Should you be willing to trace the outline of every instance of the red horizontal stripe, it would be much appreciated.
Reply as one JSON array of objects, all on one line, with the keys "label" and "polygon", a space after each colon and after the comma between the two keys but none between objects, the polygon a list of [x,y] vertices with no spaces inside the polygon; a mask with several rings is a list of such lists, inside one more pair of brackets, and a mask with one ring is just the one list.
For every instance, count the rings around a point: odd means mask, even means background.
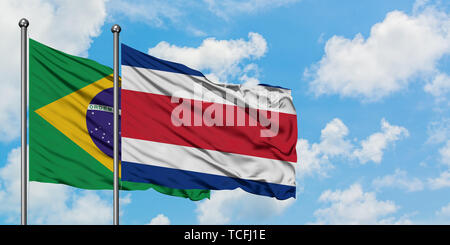
[{"label": "red horizontal stripe", "polygon": [[[179,103],[171,103],[171,97],[167,96],[127,90],[121,90],[121,112],[122,124],[121,135],[125,137],[158,142],[193,147],[219,151],[294,162],[297,161],[295,146],[297,139],[297,124],[296,115],[284,113],[279,113],[279,125],[278,134],[273,137],[260,137],[261,131],[272,126],[262,127],[259,116],[255,126],[249,126],[250,122],[253,117],[248,108],[185,99],[179,99]],[[172,111],[179,105],[186,106],[190,102],[191,116],[191,125],[194,125],[194,112],[201,110],[203,115],[209,106],[223,106],[223,116],[222,121],[224,126],[208,126],[204,125],[200,126],[175,126],[171,119]],[[227,113],[225,107],[234,108],[234,115],[235,123],[239,113],[245,117],[245,126],[226,126]],[[271,111],[266,118],[271,118]]]}]

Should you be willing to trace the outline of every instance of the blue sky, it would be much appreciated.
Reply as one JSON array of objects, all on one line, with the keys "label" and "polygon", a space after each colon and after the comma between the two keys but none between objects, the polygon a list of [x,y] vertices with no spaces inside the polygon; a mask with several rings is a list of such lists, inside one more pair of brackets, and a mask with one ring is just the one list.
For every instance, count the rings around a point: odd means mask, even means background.
[{"label": "blue sky", "polygon": [[[450,224],[450,116],[449,112],[450,72],[450,4],[444,1],[408,0],[389,1],[278,0],[221,1],[209,0],[192,2],[178,1],[125,1],[119,0],[74,2],[68,1],[31,0],[27,1],[2,1],[0,23],[5,29],[5,38],[0,39],[0,70],[3,75],[0,109],[0,121],[4,127],[0,132],[0,224],[19,224],[19,111],[19,29],[16,22],[23,16],[30,20],[30,37],[71,54],[87,57],[112,67],[112,35],[109,28],[115,23],[122,25],[121,42],[158,57],[180,62],[200,70],[212,80],[233,83],[265,83],[291,88],[298,117],[298,136],[297,199],[281,201],[245,193],[239,190],[213,192],[210,200],[195,202],[159,194],[152,190],[121,193],[121,224],[405,224]],[[30,183],[30,224],[112,224],[112,193],[108,191],[84,191],[61,185]]]}]

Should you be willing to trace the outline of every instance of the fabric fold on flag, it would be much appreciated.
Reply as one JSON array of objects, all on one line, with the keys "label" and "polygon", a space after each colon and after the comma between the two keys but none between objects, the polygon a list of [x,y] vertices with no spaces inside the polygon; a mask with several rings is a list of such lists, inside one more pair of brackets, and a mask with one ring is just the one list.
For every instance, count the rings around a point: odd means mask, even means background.
[{"label": "fabric fold on flag", "polygon": [[122,180],[155,184],[175,188],[186,188],[220,190],[240,188],[250,193],[284,199],[295,197],[296,191],[295,175],[297,131],[297,118],[290,90],[266,85],[250,86],[216,83],[210,81],[200,72],[181,64],[160,59],[136,50],[122,43],[121,49],[122,65],[121,111],[122,115],[121,131],[122,135]]}]

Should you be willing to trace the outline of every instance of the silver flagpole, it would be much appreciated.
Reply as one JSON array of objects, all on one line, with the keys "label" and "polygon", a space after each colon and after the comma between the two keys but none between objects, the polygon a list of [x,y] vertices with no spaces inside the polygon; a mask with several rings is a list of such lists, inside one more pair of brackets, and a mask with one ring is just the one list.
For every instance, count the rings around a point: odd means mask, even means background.
[{"label": "silver flagpole", "polygon": [[29,21],[23,17],[19,22],[19,26],[21,29],[21,225],[27,225],[27,186],[28,182],[27,155],[27,71],[27,28],[29,25]]},{"label": "silver flagpole", "polygon": [[111,29],[114,37],[114,62],[113,66],[114,70],[114,129],[114,149],[113,154],[114,161],[113,165],[114,171],[114,184],[113,217],[113,221],[114,225],[119,225],[119,34],[121,30],[119,25],[115,24]]}]

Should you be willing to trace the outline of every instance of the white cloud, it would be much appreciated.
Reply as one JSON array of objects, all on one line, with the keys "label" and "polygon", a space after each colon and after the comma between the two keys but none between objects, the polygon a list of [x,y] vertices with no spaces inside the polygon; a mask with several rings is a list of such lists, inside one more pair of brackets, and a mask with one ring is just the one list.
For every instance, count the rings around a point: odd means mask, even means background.
[{"label": "white cloud", "polygon": [[320,148],[323,153],[329,156],[333,156],[342,155],[348,154],[352,147],[353,147],[350,141],[344,138],[348,135],[349,131],[345,124],[339,119],[335,118],[327,124],[321,132],[321,137]]},{"label": "white cloud", "polygon": [[6,166],[0,169],[0,213],[6,214],[19,212],[20,192],[20,183],[19,176],[20,168],[19,164],[20,160],[20,148],[13,149],[8,155]]},{"label": "white cloud", "polygon": [[450,138],[450,118],[443,118],[440,120],[429,123],[427,131],[428,135],[428,139],[427,139],[426,143],[442,143],[446,141]]},{"label": "white cloud", "polygon": [[130,204],[132,200],[131,199],[131,195],[132,194],[128,193],[124,196],[122,194],[119,198],[119,205],[121,206],[125,206]]},{"label": "white cloud", "polygon": [[[112,212],[111,201],[103,199],[97,194],[91,191],[86,191],[79,194],[70,193],[69,198],[65,200],[66,203],[70,201],[70,205],[62,205],[57,209],[46,209],[40,208],[35,210],[33,213],[38,213],[32,216],[43,219],[43,224],[111,224],[112,220]],[[43,191],[49,192],[48,184],[44,184]],[[46,203],[54,201],[50,196],[46,201]],[[43,210],[48,212],[46,217],[41,213]],[[34,200],[30,198],[30,203]]]},{"label": "white cloud", "polygon": [[447,205],[442,207],[441,209],[436,212],[437,217],[438,216],[442,216],[449,217],[450,219],[450,203],[448,204]]},{"label": "white cloud", "polygon": [[439,149],[440,157],[440,161],[445,164],[449,166],[450,168],[450,140],[447,140],[446,145]]},{"label": "white cloud", "polygon": [[[429,136],[426,143],[440,144],[444,143],[444,145],[438,150],[439,154],[438,158],[439,162],[450,167],[450,139],[449,141],[450,133],[450,118],[444,118],[440,120],[432,122],[428,125],[428,134]],[[440,176],[433,178],[428,178],[428,184],[431,189],[438,189],[448,187],[450,187],[450,170],[447,170],[440,173]]]},{"label": "white cloud", "polygon": [[429,178],[428,180],[428,184],[430,188],[434,190],[443,188],[450,187],[450,170],[449,170],[442,172],[439,177],[433,178]]},{"label": "white cloud", "polygon": [[[239,77],[257,69],[254,64],[246,69],[239,66],[245,60],[253,60],[261,58],[267,51],[267,42],[260,34],[252,32],[248,34],[248,41],[242,39],[232,40],[217,40],[214,38],[208,38],[203,41],[200,46],[196,48],[190,47],[181,47],[170,44],[164,41],[159,43],[154,47],[149,49],[149,54],[156,56],[156,57],[182,63],[194,69],[200,70],[211,73],[214,81],[216,79],[226,81],[231,78]],[[248,80],[247,76],[244,80]]]},{"label": "white cloud", "polygon": [[[334,36],[328,40],[325,46],[325,54],[319,62],[305,71],[305,76],[311,78],[310,89],[315,95],[332,94],[339,94],[344,97],[352,97],[361,98],[365,101],[374,101],[393,93],[406,88],[416,75],[432,75],[436,73],[436,64],[443,56],[450,53],[450,16],[430,6],[425,7],[421,6],[416,7],[417,11],[411,15],[398,11],[389,12],[383,21],[372,26],[369,37],[365,39],[361,34],[357,34],[352,40],[341,36]],[[433,86],[429,85],[430,92]]]},{"label": "white cloud", "polygon": [[349,130],[341,120],[337,118],[335,118],[328,123],[321,131],[320,142],[310,144],[306,139],[299,139],[296,146],[298,158],[298,162],[296,172],[298,177],[302,178],[305,176],[317,174],[326,177],[328,171],[334,168],[334,167],[329,160],[331,157],[344,156],[348,155],[353,146],[350,141],[344,138],[348,135]]},{"label": "white cloud", "polygon": [[327,190],[320,195],[319,202],[329,204],[328,207],[317,209],[314,213],[317,224],[384,224],[405,224],[412,223],[407,219],[398,219],[388,216],[397,212],[399,208],[393,201],[383,201],[377,200],[375,192],[364,192],[360,184],[353,184],[348,189],[335,191]]},{"label": "white cloud", "polygon": [[[75,191],[75,189],[64,185],[30,182],[29,185],[29,201],[28,212],[30,224],[112,224],[112,207],[110,198],[102,198],[101,192],[95,191]],[[20,148],[16,148],[11,151],[8,156],[7,162],[4,167],[0,169],[0,215],[4,216],[7,223],[19,223],[20,211]],[[125,200],[125,204],[130,202]]]},{"label": "white cloud", "polygon": [[249,0],[245,1],[233,0],[204,0],[208,7],[211,12],[224,19],[229,20],[231,16],[235,16],[239,14],[252,14],[270,9],[287,5],[298,1],[300,0]]},{"label": "white cloud", "polygon": [[250,194],[240,189],[236,189],[234,190],[229,190],[215,191],[211,193],[211,198],[198,203],[196,211],[199,224],[213,224],[217,225],[222,224],[229,224],[243,219],[260,221],[280,214],[295,202],[295,199],[291,198],[286,200],[278,200],[274,198]]},{"label": "white cloud", "polygon": [[347,137],[349,133],[349,129],[339,118],[335,118],[328,123],[321,131],[320,142],[311,144],[305,139],[299,139],[297,143],[297,150],[299,162],[297,169],[297,175],[300,179],[305,176],[317,174],[320,176],[327,176],[327,172],[334,168],[331,159],[339,157],[349,160],[357,160],[362,164],[369,162],[380,163],[384,153],[388,146],[409,134],[406,128],[389,124],[384,118],[381,121],[381,132],[376,132],[365,139],[359,142],[360,147],[350,141]]},{"label": "white cloud", "polygon": [[150,221],[149,225],[170,225],[170,221],[169,218],[162,214],[158,214],[157,216]]},{"label": "white cloud", "polygon": [[426,7],[429,2],[429,0],[416,0],[413,6],[413,13],[417,13],[425,8],[426,8]]},{"label": "white cloud", "polygon": [[[441,172],[439,176],[434,178],[428,178],[428,184],[429,188],[433,190],[450,187],[450,170],[446,170],[446,171]],[[439,149],[440,161],[442,163],[450,167],[450,140],[447,140],[445,145]]]},{"label": "white cloud", "polygon": [[196,37],[203,37],[207,36],[207,33],[204,31],[200,29],[199,29],[196,27],[188,25],[187,27],[186,25],[186,32]]},{"label": "white cloud", "polygon": [[450,92],[450,77],[446,74],[442,73],[438,73],[431,82],[426,84],[424,88],[425,91],[442,100],[444,99],[444,96]]},{"label": "white cloud", "polygon": [[390,217],[383,219],[378,222],[379,225],[412,225],[414,224],[410,217],[416,215],[417,213],[418,212],[414,212],[410,214],[403,215],[400,217]]},{"label": "white cloud", "polygon": [[373,180],[372,185],[377,189],[388,187],[394,188],[398,188],[403,189],[409,192],[420,191],[424,189],[424,185],[422,181],[420,179],[416,178],[408,178],[407,173],[408,172],[398,169],[396,169],[394,174],[381,177],[379,177]]},{"label": "white cloud", "polygon": [[21,1],[9,0],[4,0],[0,2],[0,8],[3,12],[0,16],[0,26],[2,26],[2,38],[0,38],[0,71],[2,75],[0,95],[0,124],[3,125],[0,129],[0,141],[11,141],[19,136],[20,122],[20,46],[20,30],[17,22],[24,16],[30,21],[29,32],[30,37],[61,50],[76,55],[87,55],[87,51],[92,41],[92,38],[100,34],[100,29],[104,22],[106,16],[105,5],[105,0],[99,0],[93,1],[89,0],[75,1],[66,0],[58,1],[36,0]]},{"label": "white cloud", "polygon": [[240,76],[239,79],[243,84],[245,86],[254,86],[260,84],[260,82],[258,78],[256,77],[259,77],[259,68],[256,64],[252,63],[246,65],[243,70],[242,73],[243,75]]},{"label": "white cloud", "polygon": [[383,118],[381,121],[381,127],[382,131],[371,135],[366,139],[361,142],[361,148],[357,149],[353,152],[353,156],[359,159],[360,162],[364,164],[369,161],[372,161],[376,163],[380,163],[383,156],[383,152],[389,144],[409,135],[408,129],[399,126],[391,125]]},{"label": "white cloud", "polygon": [[314,143],[310,145],[308,141],[304,139],[300,139],[297,141],[296,150],[297,150],[298,162],[296,166],[296,172],[297,178],[301,179],[306,176],[311,176],[317,174],[318,176],[327,177],[329,171],[334,168],[334,167],[328,159],[328,157],[322,153],[318,143]]},{"label": "white cloud", "polygon": [[42,42],[55,48],[71,54],[87,56],[87,52],[94,37],[98,36],[101,32],[101,27],[103,26],[106,16],[105,0],[88,0],[74,1],[66,0],[56,1],[36,0],[20,1],[2,1],[3,5],[2,8],[3,12],[2,21],[6,24],[10,25],[8,33],[18,45],[18,36],[19,31],[17,23],[20,18],[25,17],[30,21],[29,31],[30,37],[34,38]]}]

